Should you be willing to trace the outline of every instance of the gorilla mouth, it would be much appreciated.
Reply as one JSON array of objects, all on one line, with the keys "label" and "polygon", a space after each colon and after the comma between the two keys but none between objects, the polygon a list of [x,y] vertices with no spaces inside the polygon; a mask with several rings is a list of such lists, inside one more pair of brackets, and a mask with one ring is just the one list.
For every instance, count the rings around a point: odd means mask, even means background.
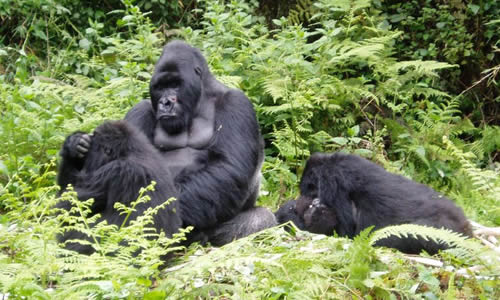
[{"label": "gorilla mouth", "polygon": [[178,116],[177,115],[175,112],[166,112],[168,113],[164,113],[160,115],[159,116],[159,120],[168,119],[174,118]]}]

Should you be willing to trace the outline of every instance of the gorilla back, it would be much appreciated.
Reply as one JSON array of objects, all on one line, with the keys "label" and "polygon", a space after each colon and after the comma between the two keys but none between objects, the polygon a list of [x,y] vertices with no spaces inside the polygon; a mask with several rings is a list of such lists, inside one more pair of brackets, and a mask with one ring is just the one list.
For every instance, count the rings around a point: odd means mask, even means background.
[{"label": "gorilla back", "polygon": [[[140,188],[147,186],[152,181],[156,181],[155,191],[149,192],[151,200],[136,206],[136,211],[131,216],[132,220],[149,208],[159,206],[171,197],[176,197],[177,193],[169,170],[157,163],[161,158],[160,154],[149,142],[143,134],[124,121],[102,123],[94,132],[86,156],[78,155],[78,145],[85,141],[87,135],[81,132],[77,132],[71,135],[66,139],[61,152],[62,160],[59,171],[58,182],[63,191],[68,184],[72,184],[80,200],[94,199],[92,213],[98,213],[111,224],[121,225],[125,217],[113,209],[115,201],[128,205],[138,197]],[[181,224],[180,214],[176,212],[178,205],[175,200],[153,218],[155,228],[163,231],[170,236],[180,228]],[[62,242],[72,239],[89,239],[84,235],[78,232],[70,231],[59,238]],[[74,243],[68,243],[67,247],[83,253],[93,253],[92,247]],[[60,202],[57,207],[70,210],[70,202]]]}]

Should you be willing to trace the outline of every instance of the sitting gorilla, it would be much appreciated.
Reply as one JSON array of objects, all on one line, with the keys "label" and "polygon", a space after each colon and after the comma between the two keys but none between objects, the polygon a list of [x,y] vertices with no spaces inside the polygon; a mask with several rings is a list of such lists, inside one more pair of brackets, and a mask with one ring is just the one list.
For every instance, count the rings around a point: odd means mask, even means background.
[{"label": "sitting gorilla", "polygon": [[[316,153],[307,161],[300,185],[301,196],[296,202],[294,210],[288,212],[289,214],[295,212],[300,219],[304,221],[304,228],[315,232],[331,234],[333,229],[340,235],[352,238],[365,228],[373,225],[377,229],[391,225],[406,224],[410,223],[448,229],[471,236],[471,228],[461,209],[451,201],[425,185],[417,183],[404,177],[387,172],[381,167],[361,157],[340,153],[328,154]],[[432,254],[439,250],[448,248],[446,244],[440,244],[422,239],[390,237],[377,242],[377,245],[395,248],[406,253],[420,253],[423,249]],[[278,217],[282,223],[286,216],[282,213]],[[310,217],[315,214],[315,218]]]},{"label": "sitting gorilla", "polygon": [[150,92],[151,100],[144,100],[132,108],[124,118],[146,135],[149,142],[161,151],[161,158],[155,163],[164,165],[169,169],[179,191],[178,200],[183,226],[193,225],[195,229],[189,238],[190,242],[198,240],[208,241],[217,246],[266,228],[276,225],[275,217],[268,209],[254,207],[258,195],[260,182],[260,170],[263,159],[263,144],[255,112],[251,103],[241,91],[227,87],[215,79],[200,51],[180,41],[172,41],[165,46],[162,54],[156,65],[150,84]]},{"label": "sitting gorilla", "polygon": [[[89,135],[78,131],[66,138],[61,152],[62,160],[58,176],[58,182],[63,192],[68,184],[72,184],[78,196],[82,201],[94,198],[94,202],[91,208],[92,213],[98,213],[110,224],[121,225],[126,215],[120,215],[114,208],[114,203],[119,202],[129,205],[138,198],[140,188],[148,186],[152,181],[156,181],[155,191],[146,193],[152,198],[149,202],[138,204],[135,211],[131,216],[132,220],[150,207],[155,207],[163,203],[171,197],[176,197],[177,193],[169,170],[157,162],[162,159],[161,154],[151,145],[143,134],[124,121],[107,122],[99,126],[94,132],[91,141]],[[178,205],[176,200],[160,211],[154,218],[155,229],[162,230],[169,236],[178,231],[181,225],[181,218],[176,212]],[[90,246],[77,243],[67,243],[66,248],[90,255],[95,250]],[[63,242],[73,239],[89,239],[84,234],[74,231],[68,231],[58,239]],[[71,206],[70,201],[62,201],[55,207],[70,210]]]}]

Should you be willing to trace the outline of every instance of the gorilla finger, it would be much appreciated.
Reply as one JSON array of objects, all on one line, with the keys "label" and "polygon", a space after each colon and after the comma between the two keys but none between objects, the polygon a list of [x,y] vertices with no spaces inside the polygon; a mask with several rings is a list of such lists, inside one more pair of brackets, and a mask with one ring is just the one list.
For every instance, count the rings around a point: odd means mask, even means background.
[{"label": "gorilla finger", "polygon": [[76,148],[80,155],[81,154],[83,155],[88,152],[89,148],[88,147],[84,147],[80,145],[76,145],[78,146]]},{"label": "gorilla finger", "polygon": [[91,141],[91,136],[92,138],[93,134],[84,134],[80,137],[83,139],[84,139],[89,142]]},{"label": "gorilla finger", "polygon": [[83,135],[82,135],[80,140],[79,141],[79,145],[83,146],[84,147],[89,148],[90,146],[91,141],[91,137],[87,134]]}]

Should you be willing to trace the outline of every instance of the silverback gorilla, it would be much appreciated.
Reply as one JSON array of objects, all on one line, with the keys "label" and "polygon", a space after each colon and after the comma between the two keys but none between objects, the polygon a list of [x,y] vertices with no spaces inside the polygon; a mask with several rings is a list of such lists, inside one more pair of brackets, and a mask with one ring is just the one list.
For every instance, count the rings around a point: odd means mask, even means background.
[{"label": "silverback gorilla", "polygon": [[[429,226],[437,228],[445,228],[471,236],[470,226],[461,209],[451,201],[425,185],[417,183],[402,176],[396,175],[388,172],[378,165],[358,156],[340,153],[329,154],[315,153],[308,160],[301,179],[300,188],[301,196],[296,200],[290,200],[275,213],[280,224],[298,217],[302,223],[296,224],[299,228],[317,233],[332,234],[334,230],[341,236],[347,236],[351,238],[367,227],[373,226],[377,229],[390,225],[405,224],[409,223]],[[392,237],[377,242],[377,245],[395,248],[406,253],[420,253],[422,249],[434,255],[438,250],[447,248],[447,244],[439,244],[421,239]]]},{"label": "silverback gorilla", "polygon": [[209,241],[214,245],[221,245],[276,224],[275,216],[268,209],[255,207],[255,202],[258,195],[260,180],[260,170],[263,159],[263,144],[255,112],[250,101],[240,90],[230,89],[215,79],[209,70],[206,61],[200,51],[181,41],[172,41],[165,46],[156,67],[150,83],[150,92],[151,100],[144,100],[131,109],[125,117],[127,121],[137,127],[161,153],[162,159],[156,163],[169,167],[179,192],[178,200],[183,226],[193,225],[195,229],[189,240]]},{"label": "silverback gorilla", "polygon": [[[89,135],[78,131],[66,139],[61,152],[62,160],[59,171],[58,182],[64,192],[68,184],[72,184],[81,202],[94,197],[94,202],[91,208],[92,212],[101,214],[101,219],[107,220],[109,224],[121,225],[126,215],[121,215],[113,209],[115,201],[129,205],[138,198],[140,188],[149,185],[152,180],[156,181],[155,191],[147,193],[152,198],[149,202],[136,205],[136,211],[131,216],[132,220],[142,213],[149,207],[155,207],[163,203],[171,197],[176,197],[177,193],[169,169],[157,164],[162,158],[158,150],[151,145],[143,134],[123,121],[106,122],[98,127],[94,132],[91,141]],[[169,237],[181,227],[181,218],[176,212],[178,205],[175,200],[156,215],[154,219],[155,228],[164,231]],[[66,247],[81,253],[90,254],[95,250],[89,245],[68,242]],[[62,242],[74,239],[87,239],[84,234],[74,231],[69,231],[58,238]],[[71,206],[68,201],[62,201],[56,207],[69,210]]]}]

